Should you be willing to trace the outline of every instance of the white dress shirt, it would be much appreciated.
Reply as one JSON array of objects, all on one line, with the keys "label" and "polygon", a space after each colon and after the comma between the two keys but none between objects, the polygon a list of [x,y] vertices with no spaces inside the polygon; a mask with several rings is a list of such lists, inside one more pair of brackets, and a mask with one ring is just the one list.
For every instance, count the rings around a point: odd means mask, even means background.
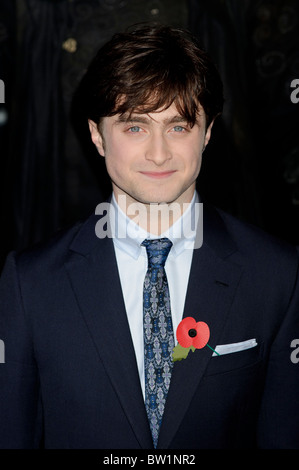
[{"label": "white dress shirt", "polygon": [[[159,236],[150,234],[129,219],[119,206],[113,195],[112,204],[114,210],[110,212],[110,223],[125,306],[134,347],[143,395],[145,386],[144,369],[143,317],[143,285],[148,266],[147,249],[140,244],[146,239],[153,239],[166,237],[170,239],[173,244],[165,264],[165,269],[169,286],[171,311],[175,341],[176,342],[175,333],[178,325],[182,318],[192,258],[195,235],[191,222],[196,217],[195,204],[199,199],[195,191],[192,201],[181,217],[173,224],[171,228]],[[183,231],[182,226],[191,228]]]}]

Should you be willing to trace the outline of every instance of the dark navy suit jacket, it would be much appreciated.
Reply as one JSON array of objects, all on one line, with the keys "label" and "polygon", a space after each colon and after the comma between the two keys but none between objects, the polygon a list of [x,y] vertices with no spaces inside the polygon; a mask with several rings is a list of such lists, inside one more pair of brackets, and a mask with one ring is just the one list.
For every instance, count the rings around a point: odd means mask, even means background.
[{"label": "dark navy suit jacket", "polygon": [[[56,236],[51,242],[20,254],[10,254],[1,278],[0,297],[0,339],[5,343],[5,362],[0,365],[0,448],[59,448],[152,449],[152,441],[141,389],[133,345],[127,320],[112,239],[98,239],[94,233],[98,216],[92,215],[86,222]],[[258,345],[247,350],[217,356],[207,347],[190,353],[186,359],[175,363],[157,448],[168,449],[237,448],[299,448],[299,364],[291,360],[291,341],[299,337],[298,256],[296,250],[221,212],[204,205],[203,247],[194,250],[189,283],[183,315],[208,323],[211,333],[209,343],[211,347],[256,339]]]}]

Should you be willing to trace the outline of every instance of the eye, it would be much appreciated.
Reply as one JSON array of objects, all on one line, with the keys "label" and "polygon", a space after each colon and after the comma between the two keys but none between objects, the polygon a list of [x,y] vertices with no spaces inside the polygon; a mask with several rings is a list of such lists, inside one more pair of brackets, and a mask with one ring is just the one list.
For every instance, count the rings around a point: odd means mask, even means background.
[{"label": "eye", "polygon": [[185,131],[185,128],[181,126],[174,126],[173,129],[175,132],[181,132]]},{"label": "eye", "polygon": [[140,133],[138,132],[142,129],[138,126],[133,126],[129,128],[128,131],[132,133]]}]

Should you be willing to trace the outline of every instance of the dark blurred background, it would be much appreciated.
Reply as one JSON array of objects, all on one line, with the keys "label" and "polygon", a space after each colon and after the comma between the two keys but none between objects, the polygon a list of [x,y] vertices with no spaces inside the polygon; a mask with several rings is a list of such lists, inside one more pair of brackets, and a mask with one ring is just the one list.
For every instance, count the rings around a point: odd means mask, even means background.
[{"label": "dark blurred background", "polygon": [[1,230],[0,269],[8,252],[13,249],[20,250],[48,237],[55,231],[89,215],[98,203],[104,200],[111,190],[103,162],[86,138],[86,128],[72,114],[72,97],[87,66],[99,47],[114,34],[132,24],[145,21],[155,21],[189,29],[198,36],[218,67],[224,82],[226,103],[223,115],[215,125],[213,138],[204,154],[203,166],[198,183],[199,191],[215,205],[291,243],[299,245],[299,105],[291,102],[291,82],[299,77],[299,0],[31,0],[0,0],[0,78],[5,82],[5,103],[0,105],[0,224]]}]

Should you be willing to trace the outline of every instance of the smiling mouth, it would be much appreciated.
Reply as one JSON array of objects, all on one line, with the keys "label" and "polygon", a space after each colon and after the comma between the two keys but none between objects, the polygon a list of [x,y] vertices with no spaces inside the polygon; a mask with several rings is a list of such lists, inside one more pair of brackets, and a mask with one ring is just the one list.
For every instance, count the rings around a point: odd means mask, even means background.
[{"label": "smiling mouth", "polygon": [[147,172],[141,171],[140,173],[150,178],[156,179],[160,179],[169,177],[170,176],[176,172],[176,170],[171,170],[173,171],[155,172]]}]

